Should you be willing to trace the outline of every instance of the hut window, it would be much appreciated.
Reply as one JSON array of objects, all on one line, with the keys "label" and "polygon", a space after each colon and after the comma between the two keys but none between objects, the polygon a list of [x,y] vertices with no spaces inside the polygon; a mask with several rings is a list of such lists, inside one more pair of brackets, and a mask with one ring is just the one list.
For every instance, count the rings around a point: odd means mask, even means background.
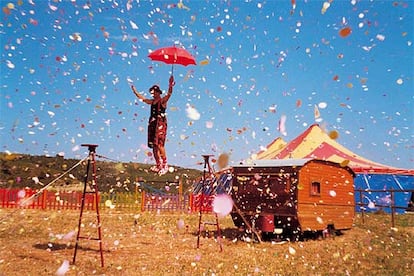
[{"label": "hut window", "polygon": [[311,195],[320,195],[320,183],[318,182],[312,182],[311,185]]}]

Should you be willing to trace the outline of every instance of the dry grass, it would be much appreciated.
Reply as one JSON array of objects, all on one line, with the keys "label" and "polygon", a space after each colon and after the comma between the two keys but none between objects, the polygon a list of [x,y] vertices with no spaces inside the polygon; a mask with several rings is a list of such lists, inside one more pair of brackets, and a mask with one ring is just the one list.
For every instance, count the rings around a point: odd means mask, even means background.
[{"label": "dry grass", "polygon": [[[337,237],[318,240],[279,244],[273,243],[255,243],[242,241],[230,218],[220,219],[223,236],[223,252],[219,252],[219,246],[215,238],[202,237],[200,248],[196,249],[197,241],[198,214],[179,214],[131,213],[108,209],[101,211],[105,268],[100,268],[100,258],[97,241],[81,240],[75,265],[71,264],[66,275],[331,275],[410,275],[414,270],[414,214],[397,215],[396,220],[396,227],[391,229],[391,215],[372,214],[367,217],[364,225],[358,217],[354,228]],[[69,241],[61,237],[76,230],[79,216],[78,211],[49,211],[0,209],[0,275],[54,275],[65,260],[72,261],[74,250],[74,235]],[[82,235],[90,233],[96,238],[98,229],[94,228],[95,212],[84,213]],[[177,227],[180,219],[185,222],[185,227]],[[207,220],[210,215],[204,215]]]}]

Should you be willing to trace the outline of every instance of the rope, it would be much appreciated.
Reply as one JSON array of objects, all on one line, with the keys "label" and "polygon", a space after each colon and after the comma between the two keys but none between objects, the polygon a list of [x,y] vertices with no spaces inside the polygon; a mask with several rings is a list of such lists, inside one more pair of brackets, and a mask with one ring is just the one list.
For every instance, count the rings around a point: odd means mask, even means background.
[{"label": "rope", "polygon": [[95,155],[96,157],[104,159],[118,163],[121,161],[117,160],[101,155],[99,155],[95,153]]},{"label": "rope", "polygon": [[[78,166],[83,162],[89,158],[89,156],[88,156],[81,160],[69,169],[59,176],[50,182],[50,183],[43,187],[37,192],[31,196],[23,200],[19,203],[19,206],[22,207],[24,206],[32,200],[36,198],[45,190],[60,179],[64,176],[70,172]],[[2,218],[0,219],[0,223],[4,221],[5,219],[6,218],[18,211],[20,209],[16,209],[15,211],[10,214],[8,214]]]}]

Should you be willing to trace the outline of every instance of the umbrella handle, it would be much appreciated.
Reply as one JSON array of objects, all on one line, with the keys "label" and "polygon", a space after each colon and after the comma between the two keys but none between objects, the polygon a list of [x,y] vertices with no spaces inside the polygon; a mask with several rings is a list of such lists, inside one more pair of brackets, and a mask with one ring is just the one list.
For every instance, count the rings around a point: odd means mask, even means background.
[{"label": "umbrella handle", "polygon": [[174,73],[174,64],[172,64],[171,75],[175,74]]}]

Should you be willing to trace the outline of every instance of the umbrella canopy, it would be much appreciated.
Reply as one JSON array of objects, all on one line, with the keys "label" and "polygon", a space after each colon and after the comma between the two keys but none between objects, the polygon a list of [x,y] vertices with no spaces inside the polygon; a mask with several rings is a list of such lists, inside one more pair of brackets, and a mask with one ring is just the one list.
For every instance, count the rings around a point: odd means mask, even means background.
[{"label": "umbrella canopy", "polygon": [[151,60],[165,62],[163,63],[175,65],[173,64],[179,64],[184,66],[191,65],[196,65],[196,62],[194,57],[186,50],[178,47],[173,46],[171,47],[159,48],[148,55],[148,56]]}]

